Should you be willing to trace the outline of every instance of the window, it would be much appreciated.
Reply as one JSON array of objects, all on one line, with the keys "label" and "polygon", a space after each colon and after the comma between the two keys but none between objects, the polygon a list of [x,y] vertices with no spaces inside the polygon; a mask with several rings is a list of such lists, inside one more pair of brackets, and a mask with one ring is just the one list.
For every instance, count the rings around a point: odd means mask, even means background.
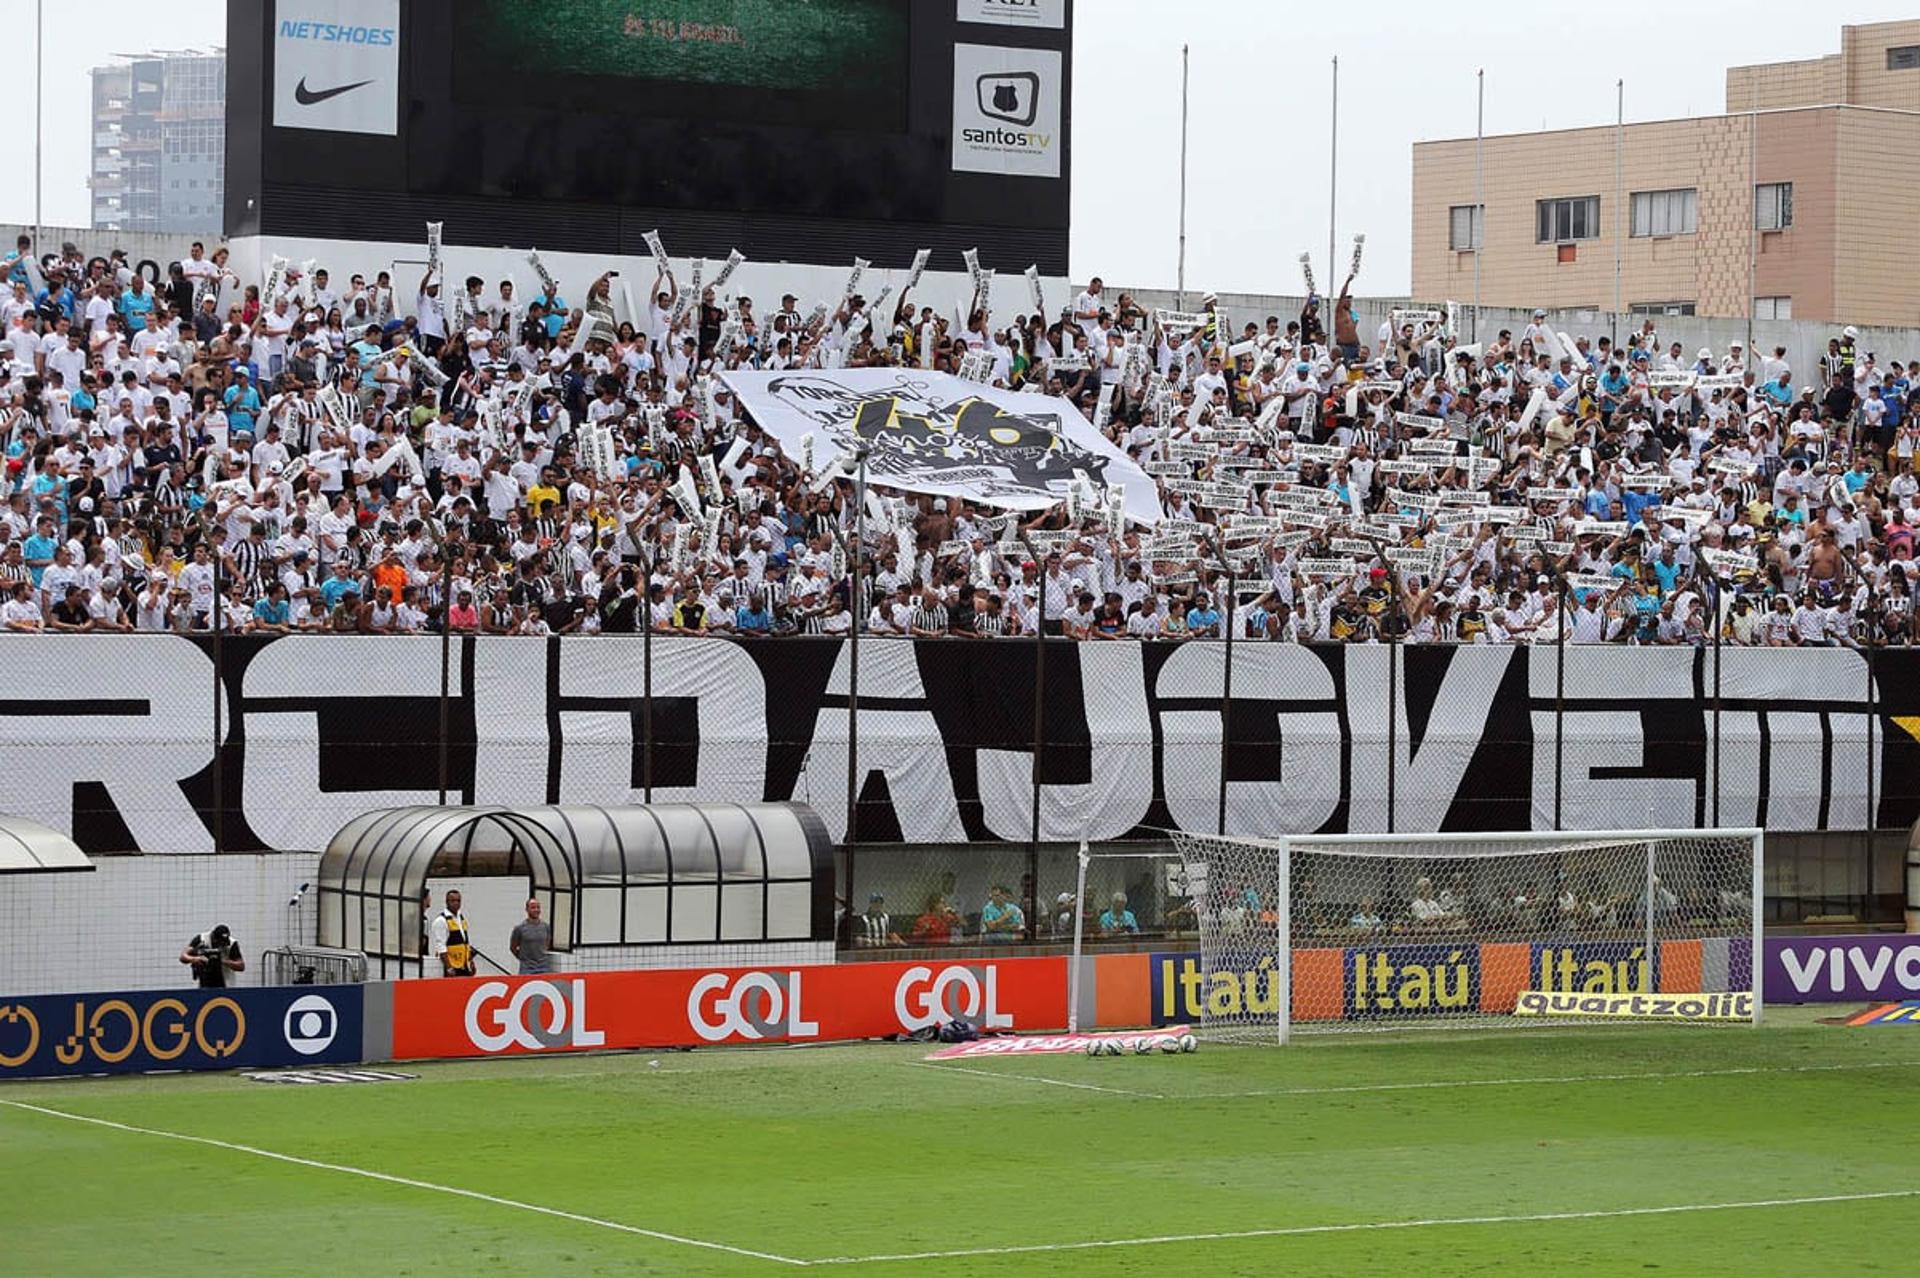
[{"label": "window", "polygon": [[1456,251],[1479,250],[1483,244],[1484,220],[1484,206],[1472,205],[1451,206],[1449,220],[1449,248]]},{"label": "window", "polygon": [[1887,48],[1887,70],[1905,70],[1920,69],[1920,46],[1904,46]]},{"label": "window", "polygon": [[1631,235],[1637,237],[1691,234],[1697,230],[1697,192],[1693,188],[1632,193],[1631,202]]},{"label": "window", "polygon": [[1549,243],[1596,238],[1599,233],[1599,196],[1568,198],[1538,201],[1538,243]]},{"label": "window", "polygon": [[1779,183],[1761,184],[1755,187],[1755,226],[1764,231],[1782,230],[1793,226],[1793,183]]},{"label": "window", "polygon": [[1637,316],[1695,316],[1697,303],[1693,301],[1660,301],[1633,303],[1629,305],[1630,313]]},{"label": "window", "polygon": [[1755,297],[1754,318],[1762,320],[1790,320],[1792,317],[1791,296]]}]

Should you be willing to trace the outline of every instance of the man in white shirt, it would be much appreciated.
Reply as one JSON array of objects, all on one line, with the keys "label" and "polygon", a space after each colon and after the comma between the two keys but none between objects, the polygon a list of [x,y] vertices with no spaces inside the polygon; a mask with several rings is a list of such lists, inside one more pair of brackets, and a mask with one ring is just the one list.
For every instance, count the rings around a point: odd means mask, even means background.
[{"label": "man in white shirt", "polygon": [[439,295],[440,285],[430,271],[421,280],[416,305],[416,324],[423,352],[429,357],[437,355],[446,338],[446,321]]}]

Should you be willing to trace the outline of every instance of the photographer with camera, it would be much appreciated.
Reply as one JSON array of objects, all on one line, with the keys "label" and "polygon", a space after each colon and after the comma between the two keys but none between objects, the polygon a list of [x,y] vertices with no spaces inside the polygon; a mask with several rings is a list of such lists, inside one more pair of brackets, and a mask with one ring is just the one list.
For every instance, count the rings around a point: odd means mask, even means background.
[{"label": "photographer with camera", "polygon": [[227,925],[219,924],[203,934],[195,935],[180,955],[179,962],[191,966],[198,985],[203,988],[225,988],[228,984],[227,972],[243,972],[246,966],[244,958]]}]

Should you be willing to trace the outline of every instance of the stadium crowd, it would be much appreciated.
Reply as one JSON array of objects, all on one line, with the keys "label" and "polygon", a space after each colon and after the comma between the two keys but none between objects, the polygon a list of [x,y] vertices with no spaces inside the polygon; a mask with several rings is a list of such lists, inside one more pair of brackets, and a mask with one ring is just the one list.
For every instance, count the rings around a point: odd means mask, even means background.
[{"label": "stadium crowd", "polygon": [[[1468,344],[1446,314],[1409,311],[1363,335],[1349,293],[1236,325],[1207,298],[1193,316],[1150,310],[1094,281],[1058,314],[947,316],[904,295],[877,308],[857,293],[838,306],[694,290],[664,270],[631,320],[617,319],[610,273],[520,293],[511,280],[347,278],[276,262],[264,282],[243,281],[203,244],[151,281],[116,254],[42,253],[24,238],[0,266],[5,510],[0,520],[0,623],[9,631],[634,633],[847,634],[860,611],[863,634],[994,638],[1048,631],[1090,640],[1137,637],[1436,642],[1710,642],[1764,645],[1911,644],[1920,368],[1859,350],[1845,329],[1816,368],[1789,369],[1784,352],[1685,350],[1646,325],[1621,344],[1533,325]],[[713,374],[731,369],[852,368],[908,364],[1070,398],[1155,479],[1167,521],[1160,529],[1108,526],[1106,504],[1071,501],[1013,520],[964,499],[884,492],[885,520],[858,520],[852,478],[808,475],[741,411]],[[590,459],[582,440],[610,427],[611,455]]]}]

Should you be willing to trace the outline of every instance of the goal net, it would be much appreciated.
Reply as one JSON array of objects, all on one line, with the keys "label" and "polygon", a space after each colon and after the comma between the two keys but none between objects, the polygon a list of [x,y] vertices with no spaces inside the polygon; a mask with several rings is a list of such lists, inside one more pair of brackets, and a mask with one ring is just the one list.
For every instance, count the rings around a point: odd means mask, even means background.
[{"label": "goal net", "polygon": [[1173,833],[1196,919],[1201,965],[1200,1037],[1215,1041],[1284,1044],[1293,1033],[1431,1027],[1558,1025],[1581,1021],[1747,1024],[1759,1021],[1762,834],[1757,829],[1500,835],[1304,836],[1264,840]]}]

